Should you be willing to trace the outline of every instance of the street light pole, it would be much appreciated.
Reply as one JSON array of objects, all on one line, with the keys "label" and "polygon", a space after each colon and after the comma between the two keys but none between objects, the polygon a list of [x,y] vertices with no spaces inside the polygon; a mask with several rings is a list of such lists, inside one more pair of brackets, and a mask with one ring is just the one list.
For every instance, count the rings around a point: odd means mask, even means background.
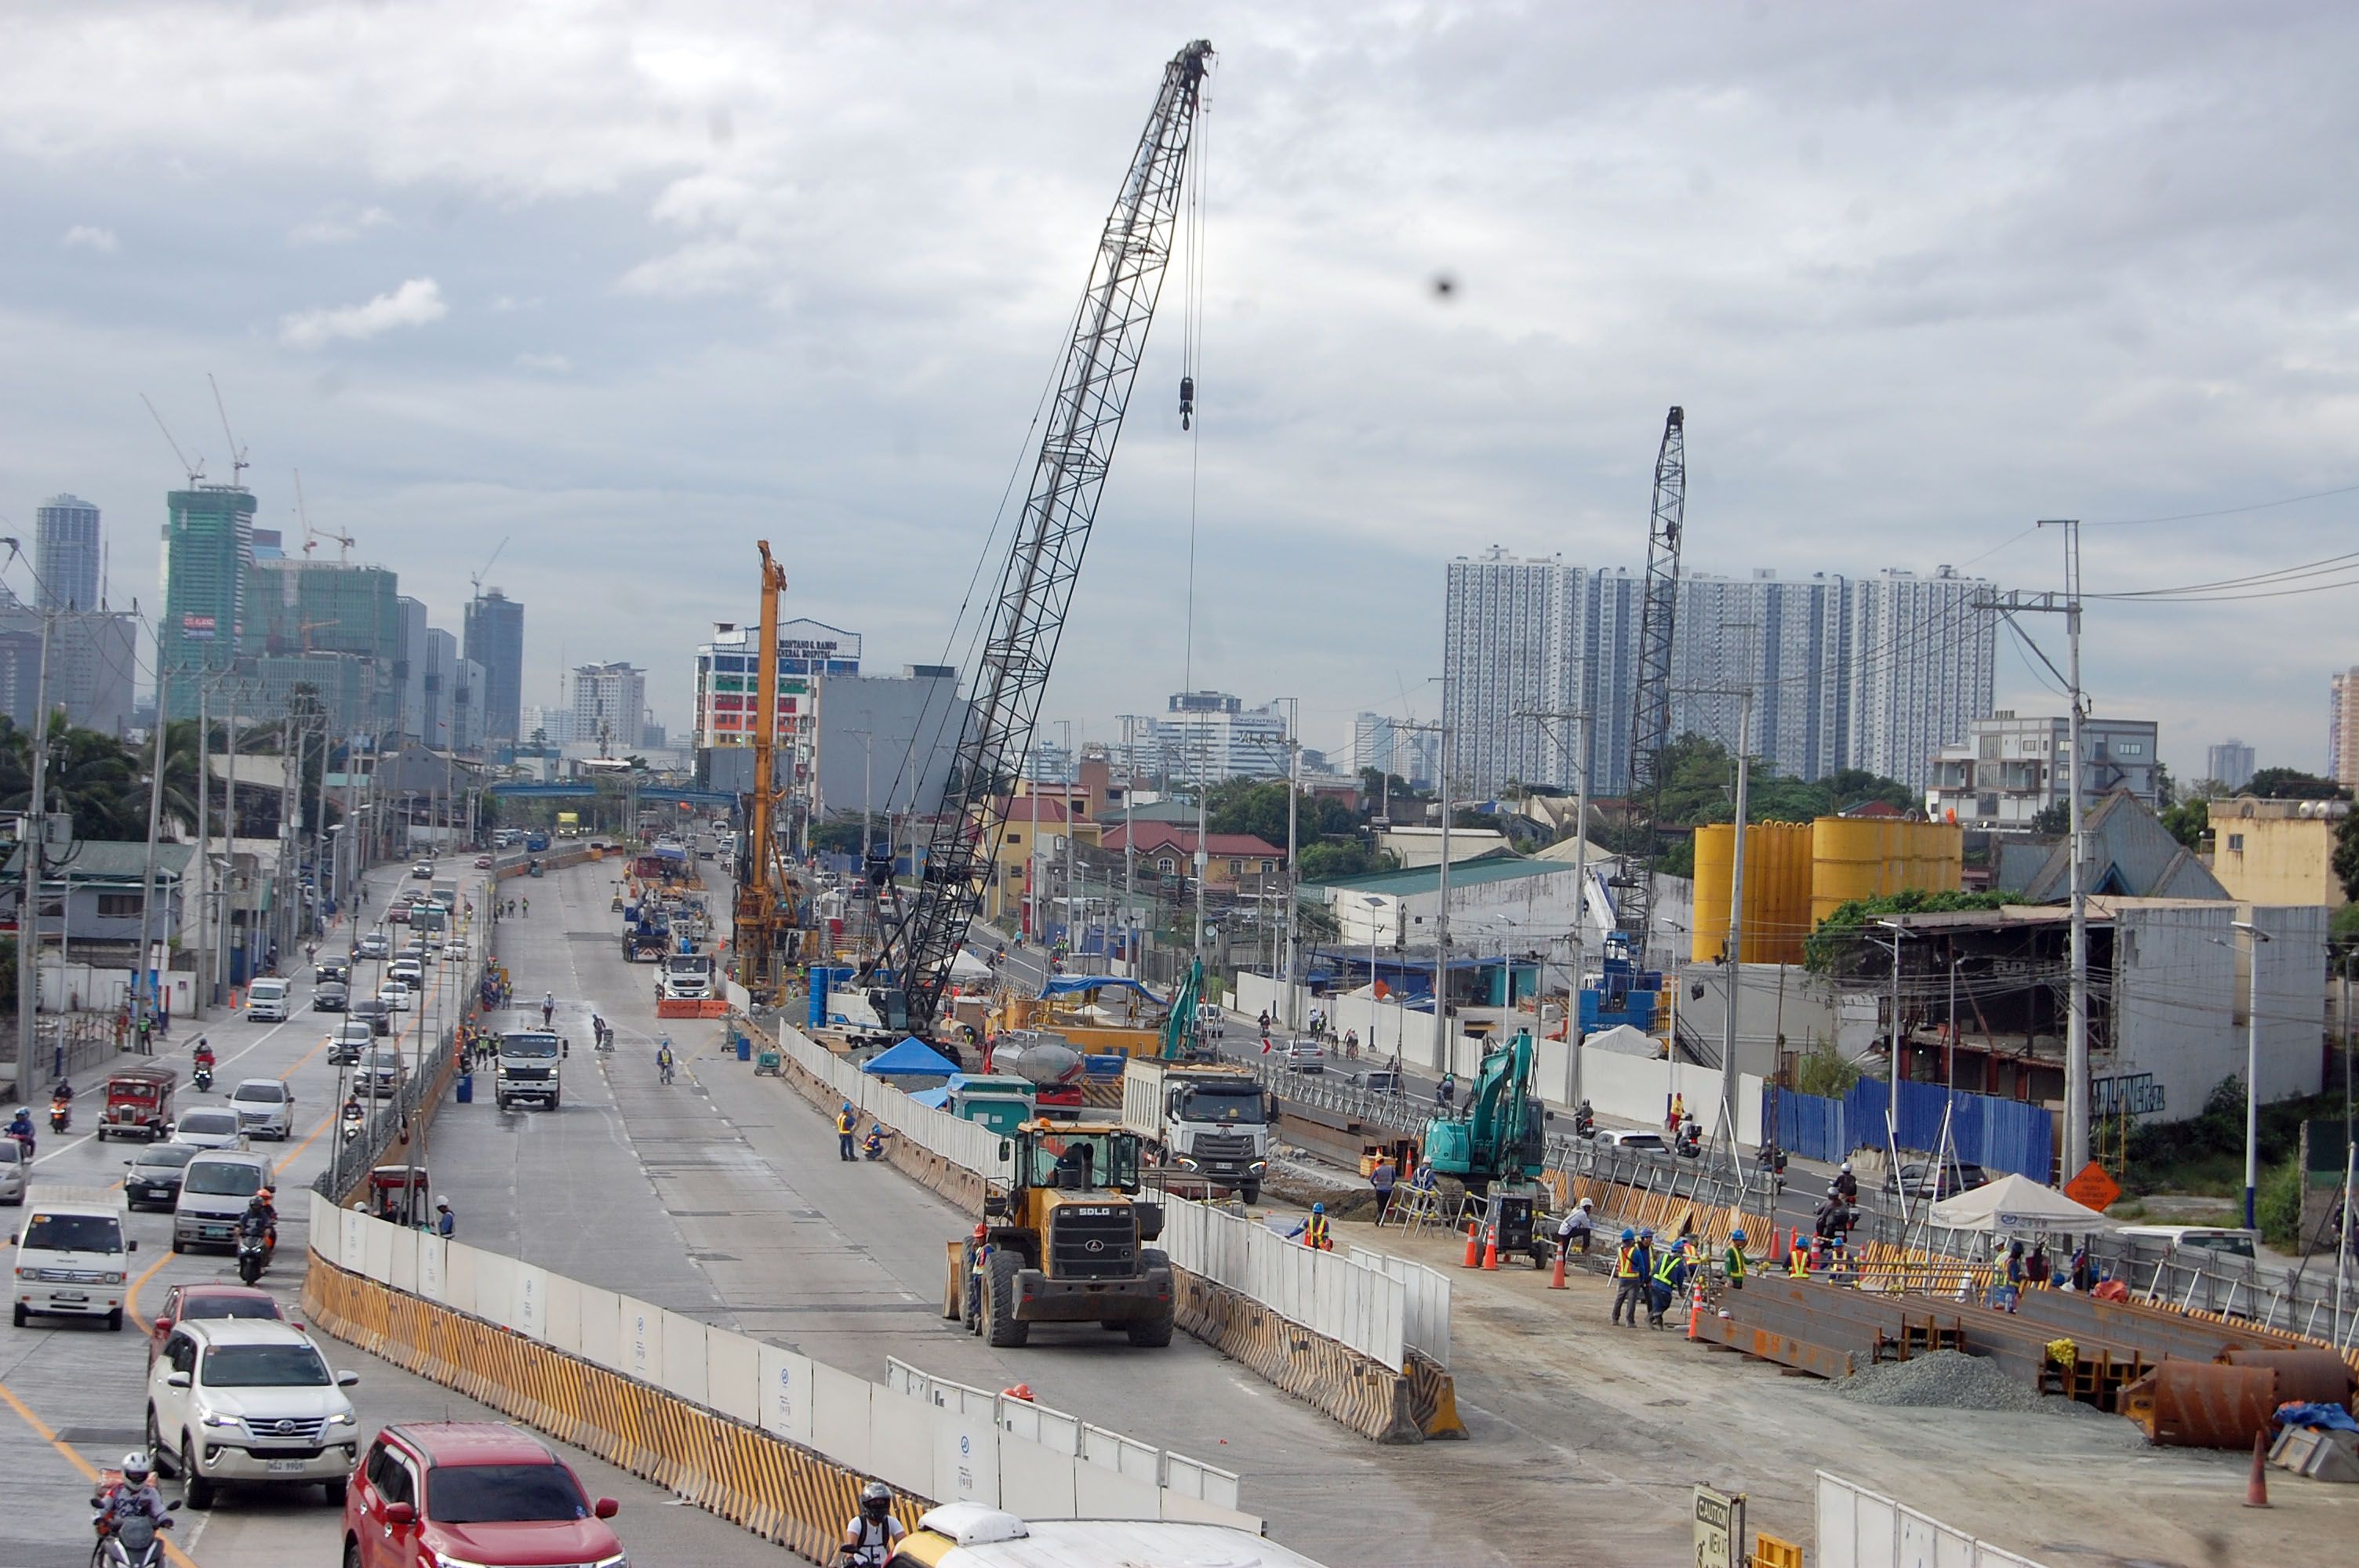
[{"label": "street light pole", "polygon": [[2244,1194],[2244,1227],[2249,1230],[2256,1226],[2256,1196],[2257,1179],[2257,1074],[2259,1055],[2259,1014],[2257,1003],[2258,946],[2273,938],[2251,921],[2232,922],[2232,927],[2247,936],[2247,1056],[2245,1078],[2245,1106]]}]

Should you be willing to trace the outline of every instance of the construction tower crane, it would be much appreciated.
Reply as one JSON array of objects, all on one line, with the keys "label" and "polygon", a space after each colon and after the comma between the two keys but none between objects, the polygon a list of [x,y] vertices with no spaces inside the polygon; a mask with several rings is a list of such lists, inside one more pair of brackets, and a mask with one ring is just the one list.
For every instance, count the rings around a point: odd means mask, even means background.
[{"label": "construction tower crane", "polygon": [[246,449],[239,445],[231,432],[224,402],[219,390],[217,382],[212,373],[208,372],[208,382],[212,389],[231,455],[233,466],[233,488],[243,488],[242,473],[246,467],[251,466],[246,457]]},{"label": "construction tower crane", "polygon": [[1625,798],[1640,815],[1637,853],[1625,858],[1616,885],[1617,923],[1626,962],[1618,973],[1630,977],[1645,970],[1652,922],[1652,875],[1658,850],[1664,753],[1670,739],[1669,685],[1676,622],[1685,491],[1684,410],[1676,405],[1669,409],[1655,470]]},{"label": "construction tower crane", "polygon": [[349,565],[351,548],[357,542],[353,536],[340,533],[316,530],[309,520],[299,469],[293,470],[299,519],[303,530],[305,541],[301,548],[307,560],[315,550],[319,538],[323,537],[335,541],[340,545],[342,563]]},{"label": "construction tower crane", "polygon": [[186,477],[187,486],[190,491],[196,489],[204,478],[204,461],[201,455],[192,462],[178,443],[151,400],[143,392],[141,399],[174,452]]},{"label": "construction tower crane", "polygon": [[780,796],[776,776],[775,748],[779,698],[777,664],[778,601],[788,584],[766,540],[759,542],[761,592],[756,654],[756,706],[752,746],[754,772],[745,814],[745,829],[739,849],[732,935],[740,982],[759,1003],[774,1006],[780,998],[785,968],[799,957],[791,950],[796,890],[778,843],[774,812]]},{"label": "construction tower crane", "polygon": [[871,990],[881,1022],[895,1029],[930,1034],[948,983],[949,968],[982,904],[984,877],[995,865],[1006,822],[990,815],[991,801],[1011,793],[1032,742],[1039,707],[1172,249],[1185,168],[1212,49],[1200,39],[1187,45],[1168,63],[1158,95],[1098,244],[1088,287],[1078,308],[1025,504],[992,606],[949,784],[930,833],[919,892],[885,932],[878,963],[892,969],[892,985]]}]

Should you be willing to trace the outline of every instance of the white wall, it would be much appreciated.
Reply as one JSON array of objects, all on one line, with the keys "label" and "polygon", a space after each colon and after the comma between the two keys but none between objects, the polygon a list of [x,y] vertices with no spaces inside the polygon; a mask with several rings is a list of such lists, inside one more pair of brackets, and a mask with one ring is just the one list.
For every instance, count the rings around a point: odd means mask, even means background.
[{"label": "white wall", "polygon": [[2244,1076],[2246,1065],[2245,936],[2231,927],[2245,913],[2274,939],[2260,944],[2260,1098],[2265,1101],[2320,1092],[2323,1065],[2326,910],[2309,907],[2261,907],[2213,904],[2127,904],[2116,910],[2116,1002],[2120,1049],[2093,1064],[2094,1078],[2136,1081],[2142,1119],[2180,1120],[2199,1114],[2209,1093],[2224,1078]]},{"label": "white wall", "polygon": [[[60,966],[52,955],[44,959],[38,974],[38,1000],[43,1012],[60,1012],[76,1009],[85,1011],[107,1011],[122,1007],[130,983],[130,970],[121,967],[98,967],[77,962]],[[166,1004],[173,1020],[193,1018],[193,973],[166,970],[161,977]]]},{"label": "white wall", "polygon": [[1119,1517],[1198,1520],[1259,1532],[1263,1521],[1240,1511],[1237,1476],[1049,1411],[966,1389],[954,1400],[935,1395],[936,1380],[897,1363],[889,1384],[878,1385],[794,1353],[487,1251],[342,1209],[314,1193],[310,1237],[313,1251],[346,1269],[490,1322],[809,1448],[839,1465],[868,1473],[930,1501],[972,1499],[1038,1518],[1103,1517],[1108,1489],[1121,1493]]}]

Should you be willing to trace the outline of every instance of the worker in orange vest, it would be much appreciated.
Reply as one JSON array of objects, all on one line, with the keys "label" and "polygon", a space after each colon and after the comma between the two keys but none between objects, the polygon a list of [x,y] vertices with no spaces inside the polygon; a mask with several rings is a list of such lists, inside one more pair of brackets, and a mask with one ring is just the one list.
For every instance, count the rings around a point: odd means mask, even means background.
[{"label": "worker in orange vest", "polygon": [[839,1138],[839,1153],[841,1161],[851,1162],[855,1160],[854,1141],[856,1118],[850,1104],[846,1102],[842,1107],[835,1119],[835,1129]]}]

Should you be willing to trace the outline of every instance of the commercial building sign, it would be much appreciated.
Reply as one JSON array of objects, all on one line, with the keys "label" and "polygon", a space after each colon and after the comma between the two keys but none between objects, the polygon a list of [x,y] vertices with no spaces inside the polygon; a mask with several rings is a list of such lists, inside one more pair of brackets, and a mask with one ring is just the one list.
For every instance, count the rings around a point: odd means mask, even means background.
[{"label": "commercial building sign", "polygon": [[211,641],[216,636],[216,617],[185,612],[181,618],[181,634],[184,640],[198,641]]}]

